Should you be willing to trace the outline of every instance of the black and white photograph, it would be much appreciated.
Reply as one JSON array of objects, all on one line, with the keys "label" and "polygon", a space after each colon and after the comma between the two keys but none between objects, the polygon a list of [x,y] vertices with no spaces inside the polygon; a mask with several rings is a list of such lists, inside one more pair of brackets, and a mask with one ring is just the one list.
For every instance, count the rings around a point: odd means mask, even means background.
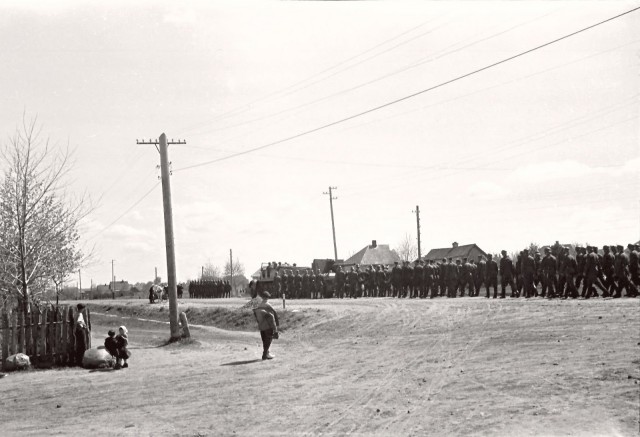
[{"label": "black and white photograph", "polygon": [[0,436],[501,436],[640,436],[640,4],[636,1],[445,1],[113,0],[0,0]]}]

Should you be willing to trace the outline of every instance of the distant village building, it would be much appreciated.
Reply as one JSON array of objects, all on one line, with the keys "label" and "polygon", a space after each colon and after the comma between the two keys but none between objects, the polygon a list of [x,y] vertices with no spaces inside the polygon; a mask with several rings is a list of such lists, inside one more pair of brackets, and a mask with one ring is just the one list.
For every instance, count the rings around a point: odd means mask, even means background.
[{"label": "distant village building", "polygon": [[98,284],[96,288],[97,294],[104,294],[111,293],[112,289],[111,285],[113,285],[113,288],[116,293],[125,292],[129,292],[131,289],[131,285],[126,281],[117,281],[109,284],[99,285]]},{"label": "distant village building", "polygon": [[349,266],[358,265],[362,266],[375,265],[392,265],[396,262],[401,262],[401,258],[394,250],[390,249],[389,244],[377,244],[377,240],[372,240],[372,244],[366,246],[361,250],[343,262],[338,264],[345,266]]},{"label": "distant village building", "polygon": [[487,254],[475,244],[460,245],[456,242],[453,242],[452,247],[444,248],[431,249],[424,258],[426,260],[440,261],[444,258],[453,258],[453,260],[466,258],[476,260],[477,260],[478,255],[482,255],[486,260]]}]

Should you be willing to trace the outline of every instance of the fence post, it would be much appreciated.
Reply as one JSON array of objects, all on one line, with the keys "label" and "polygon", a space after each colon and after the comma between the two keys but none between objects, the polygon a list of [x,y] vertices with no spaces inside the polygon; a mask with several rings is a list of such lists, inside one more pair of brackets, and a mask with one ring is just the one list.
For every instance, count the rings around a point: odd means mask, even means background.
[{"label": "fence post", "polygon": [[17,349],[16,353],[25,353],[25,318],[23,312],[20,310],[17,311],[18,317],[18,338]]},{"label": "fence post", "polygon": [[46,307],[40,317],[41,320],[39,336],[39,353],[41,357],[42,361],[46,361],[47,353],[46,337],[48,322],[47,317],[48,319],[48,312]]},{"label": "fence post", "polygon": [[4,310],[2,311],[1,330],[2,352],[1,357],[2,355],[2,361],[0,364],[0,369],[4,369],[5,364],[7,359],[9,355],[9,343],[10,339],[9,322],[9,314]]},{"label": "fence post", "polygon": [[10,350],[8,354],[13,355],[18,352],[17,351],[17,312],[11,312],[10,315],[12,327],[11,330],[11,335]]},{"label": "fence post", "polygon": [[63,336],[65,332],[65,327],[63,315],[62,310],[57,306],[56,313],[57,322],[56,325],[56,341],[55,339],[56,348],[55,353],[57,357],[57,364],[60,365],[64,364],[64,356],[63,352],[64,350],[62,346],[63,342]]},{"label": "fence post", "polygon": [[33,355],[32,344],[32,312],[28,312],[30,313],[25,314],[24,320],[25,330],[24,328],[25,341],[24,339],[25,347],[23,353],[31,357]]}]

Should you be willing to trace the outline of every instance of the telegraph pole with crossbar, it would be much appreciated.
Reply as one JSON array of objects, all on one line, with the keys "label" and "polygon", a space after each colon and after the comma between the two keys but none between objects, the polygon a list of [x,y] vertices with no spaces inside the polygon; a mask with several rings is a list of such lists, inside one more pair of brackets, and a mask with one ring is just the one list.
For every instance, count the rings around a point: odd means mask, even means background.
[{"label": "telegraph pole with crossbar", "polygon": [[329,195],[330,203],[331,216],[332,226],[333,237],[334,251],[334,260],[336,261],[338,260],[337,251],[337,249],[335,231],[334,217],[333,206],[332,201],[337,199],[337,197],[333,197],[332,192],[332,190],[334,190],[338,188],[329,186],[329,192],[323,192],[323,194],[328,195]]},{"label": "telegraph pole with crossbar", "polygon": [[151,144],[155,145],[160,154],[161,164],[161,175],[163,198],[166,252],[167,260],[167,270],[169,294],[169,311],[171,340],[176,340],[180,338],[178,315],[176,268],[174,240],[171,197],[170,178],[171,172],[169,168],[168,151],[168,145],[173,144],[186,144],[185,140],[167,141],[166,135],[162,133],[158,140],[140,141],[136,140],[136,144]]},{"label": "telegraph pole with crossbar", "polygon": [[419,206],[416,206],[416,210],[411,212],[415,212],[416,216],[417,224],[417,230],[418,258],[420,261],[421,257],[421,234],[420,223]]}]

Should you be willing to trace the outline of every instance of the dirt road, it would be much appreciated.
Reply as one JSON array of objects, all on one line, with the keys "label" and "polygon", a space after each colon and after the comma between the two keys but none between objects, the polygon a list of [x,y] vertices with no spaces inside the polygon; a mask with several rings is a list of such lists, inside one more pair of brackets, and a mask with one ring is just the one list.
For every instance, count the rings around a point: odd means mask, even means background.
[{"label": "dirt road", "polygon": [[[330,435],[378,435],[382,436],[465,435],[507,436],[562,435],[587,436],[638,435],[640,400],[640,299],[573,301],[459,299],[429,300],[383,299],[288,301],[288,317],[298,316],[272,348],[276,360],[262,362],[259,332],[230,331],[208,326],[193,327],[194,343],[160,346],[168,336],[167,325],[135,318],[148,318],[149,305],[135,301],[107,312],[113,316],[98,315],[105,306],[96,306],[92,317],[94,344],[101,344],[108,327],[126,324],[130,331],[133,356],[130,368],[117,371],[94,371],[71,369],[14,373],[1,380],[0,434],[4,435],[177,435],[181,436]],[[183,302],[181,308],[204,312],[215,307],[238,308],[246,301],[236,299]]]}]

